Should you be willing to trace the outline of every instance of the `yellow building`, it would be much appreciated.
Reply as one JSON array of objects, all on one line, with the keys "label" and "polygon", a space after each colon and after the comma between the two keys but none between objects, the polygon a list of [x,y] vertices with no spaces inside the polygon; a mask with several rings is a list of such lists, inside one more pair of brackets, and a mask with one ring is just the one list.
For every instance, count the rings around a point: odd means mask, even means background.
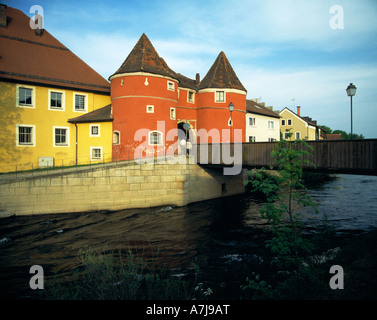
[{"label": "yellow building", "polygon": [[[300,112],[301,107],[297,106],[297,114],[288,108],[284,108],[280,113],[280,129],[283,139],[288,140],[297,140],[295,139],[304,140],[318,140],[323,139],[321,135],[321,127],[317,125],[317,121],[313,120],[308,117],[301,117]],[[293,134],[289,137],[289,133]]]},{"label": "yellow building", "polygon": [[[28,170],[46,166],[67,166],[77,164],[111,160],[112,144],[112,119],[108,117],[100,119],[93,116],[93,111],[107,106],[107,111],[111,117],[110,94],[110,85],[107,81],[45,30],[33,30],[29,24],[30,18],[20,11],[0,4],[0,110],[1,114],[0,121],[0,172]],[[80,121],[80,116],[92,114],[85,122]],[[99,123],[89,123],[91,119]],[[75,117],[79,121],[72,121]]]}]

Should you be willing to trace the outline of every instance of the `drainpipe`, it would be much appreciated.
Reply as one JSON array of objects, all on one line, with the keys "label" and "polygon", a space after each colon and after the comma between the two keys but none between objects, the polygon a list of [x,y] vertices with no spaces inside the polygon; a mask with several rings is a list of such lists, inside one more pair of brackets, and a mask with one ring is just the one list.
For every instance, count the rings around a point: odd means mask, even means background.
[{"label": "drainpipe", "polygon": [[76,130],[76,167],[78,164],[78,129],[76,121],[74,124],[75,124]]}]

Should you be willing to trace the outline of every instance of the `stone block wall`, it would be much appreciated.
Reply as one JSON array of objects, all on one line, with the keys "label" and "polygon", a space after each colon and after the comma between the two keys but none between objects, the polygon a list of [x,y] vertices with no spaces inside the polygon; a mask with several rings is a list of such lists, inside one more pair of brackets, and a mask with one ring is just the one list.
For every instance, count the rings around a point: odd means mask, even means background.
[{"label": "stone block wall", "polygon": [[242,173],[236,176],[224,176],[222,168],[214,168],[202,167],[196,164],[165,164],[152,163],[143,165],[133,164],[116,164],[73,170],[62,170],[58,173],[39,176],[24,174],[19,178],[0,181],[0,211],[18,215],[78,212],[110,210],[117,210],[170,205],[181,206],[194,202],[243,193],[244,189]]}]

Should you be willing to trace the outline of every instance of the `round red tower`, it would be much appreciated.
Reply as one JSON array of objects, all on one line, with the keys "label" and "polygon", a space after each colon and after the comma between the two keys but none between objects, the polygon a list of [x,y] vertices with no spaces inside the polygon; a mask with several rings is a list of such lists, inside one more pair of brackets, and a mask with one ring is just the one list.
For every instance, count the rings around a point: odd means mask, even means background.
[{"label": "round red tower", "polygon": [[177,130],[176,111],[178,99],[178,82],[174,73],[157,53],[147,36],[143,34],[127,58],[121,66],[109,79],[111,83],[111,96],[113,116],[113,159],[122,160],[150,157],[157,155],[165,155],[166,150],[177,140],[168,135],[169,130]]},{"label": "round red tower", "polygon": [[[237,76],[224,53],[220,53],[210,69],[198,86],[198,105],[197,116],[198,130],[203,129],[209,133],[209,142],[219,143],[220,142],[244,142],[245,138],[246,120],[245,121],[246,109],[246,95],[247,91],[239,80]],[[231,114],[229,107],[230,102],[234,105],[234,109]],[[220,134],[216,135],[217,131]]]}]

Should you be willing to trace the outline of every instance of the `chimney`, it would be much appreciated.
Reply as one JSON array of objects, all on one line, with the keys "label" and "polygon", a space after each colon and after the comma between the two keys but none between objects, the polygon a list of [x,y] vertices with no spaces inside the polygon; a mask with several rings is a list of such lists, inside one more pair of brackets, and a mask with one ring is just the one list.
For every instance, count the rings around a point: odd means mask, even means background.
[{"label": "chimney", "polygon": [[8,28],[7,27],[7,6],[3,4],[0,4],[0,27]]},{"label": "chimney", "polygon": [[198,73],[196,73],[196,76],[195,83],[198,84],[200,83],[200,74]]},{"label": "chimney", "polygon": [[35,34],[38,36],[42,36],[44,30],[43,27],[43,18],[41,14],[36,13],[34,23],[35,30]]},{"label": "chimney", "polygon": [[300,116],[300,112],[301,106],[297,106],[297,115]]}]

